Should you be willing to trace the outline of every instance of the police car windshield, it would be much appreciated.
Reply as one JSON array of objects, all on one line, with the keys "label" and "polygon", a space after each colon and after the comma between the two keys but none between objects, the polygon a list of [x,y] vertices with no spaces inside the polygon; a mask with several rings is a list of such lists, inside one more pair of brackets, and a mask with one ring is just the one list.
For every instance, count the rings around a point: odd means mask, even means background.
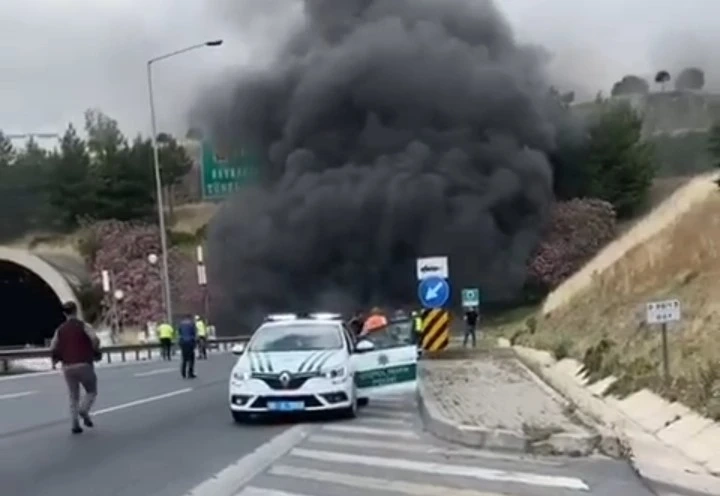
[{"label": "police car windshield", "polygon": [[308,351],[334,349],[341,349],[344,344],[337,325],[317,323],[289,323],[263,325],[256,332],[249,346],[249,351],[266,352]]}]

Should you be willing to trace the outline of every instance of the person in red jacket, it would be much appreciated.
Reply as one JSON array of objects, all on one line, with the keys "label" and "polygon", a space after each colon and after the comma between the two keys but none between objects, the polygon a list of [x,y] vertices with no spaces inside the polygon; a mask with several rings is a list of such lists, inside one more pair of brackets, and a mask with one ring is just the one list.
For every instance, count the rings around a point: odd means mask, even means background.
[{"label": "person in red jacket", "polygon": [[[94,427],[89,412],[97,396],[97,378],[94,367],[94,362],[98,356],[100,347],[99,340],[87,324],[77,317],[77,305],[73,302],[67,302],[62,306],[66,318],[65,322],[60,325],[53,336],[50,347],[52,355],[53,366],[58,362],[62,362],[62,371],[68,388],[72,426],[71,433],[78,434],[83,432],[78,419],[81,419],[86,427]],[[85,390],[84,399],[80,400],[80,386]]]}]

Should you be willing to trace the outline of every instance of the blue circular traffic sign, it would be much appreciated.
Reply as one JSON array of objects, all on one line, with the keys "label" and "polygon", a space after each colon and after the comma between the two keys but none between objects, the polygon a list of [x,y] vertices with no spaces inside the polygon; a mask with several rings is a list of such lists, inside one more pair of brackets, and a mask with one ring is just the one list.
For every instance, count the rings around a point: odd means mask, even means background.
[{"label": "blue circular traffic sign", "polygon": [[418,297],[423,307],[428,308],[440,308],[448,302],[450,294],[450,288],[448,283],[445,279],[437,277],[431,277],[421,280],[418,286]]}]

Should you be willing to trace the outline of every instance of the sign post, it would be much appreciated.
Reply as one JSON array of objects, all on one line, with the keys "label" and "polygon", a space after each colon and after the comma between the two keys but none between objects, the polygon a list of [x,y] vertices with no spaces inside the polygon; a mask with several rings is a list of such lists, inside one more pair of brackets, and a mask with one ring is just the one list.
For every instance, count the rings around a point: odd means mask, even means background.
[{"label": "sign post", "polygon": [[258,162],[254,157],[243,152],[227,157],[221,156],[205,141],[202,146],[201,177],[202,199],[207,201],[220,200],[239,190],[244,186],[255,181],[259,172]]},{"label": "sign post", "polygon": [[422,331],[420,341],[420,346],[424,350],[433,352],[443,350],[448,346],[450,339],[450,313],[444,308],[450,299],[450,292],[448,258],[444,256],[418,258],[416,262],[416,275],[419,282],[418,287],[418,297],[423,309],[421,318],[422,322]]},{"label": "sign post", "polygon": [[661,301],[651,302],[646,304],[646,322],[649,324],[661,324],[663,372],[666,386],[670,385],[671,375],[670,377],[669,360],[668,329],[668,323],[681,321],[681,306],[679,300],[665,300]]},{"label": "sign post", "polygon": [[465,308],[479,307],[480,303],[480,292],[478,288],[464,288],[461,293],[462,301],[462,306]]},{"label": "sign post", "polygon": [[430,257],[418,258],[416,261],[416,266],[417,278],[419,281],[431,277],[436,277],[444,279],[449,279],[449,275],[448,258],[444,256],[437,257]]}]

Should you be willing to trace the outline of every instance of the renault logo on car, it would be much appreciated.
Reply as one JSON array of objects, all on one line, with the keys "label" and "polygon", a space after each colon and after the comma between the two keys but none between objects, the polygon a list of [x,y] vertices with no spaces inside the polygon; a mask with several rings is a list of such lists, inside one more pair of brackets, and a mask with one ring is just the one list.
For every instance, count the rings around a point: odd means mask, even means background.
[{"label": "renault logo on car", "polygon": [[288,387],[289,383],[290,383],[291,377],[289,373],[287,372],[282,372],[279,377],[279,379],[283,387]]}]

